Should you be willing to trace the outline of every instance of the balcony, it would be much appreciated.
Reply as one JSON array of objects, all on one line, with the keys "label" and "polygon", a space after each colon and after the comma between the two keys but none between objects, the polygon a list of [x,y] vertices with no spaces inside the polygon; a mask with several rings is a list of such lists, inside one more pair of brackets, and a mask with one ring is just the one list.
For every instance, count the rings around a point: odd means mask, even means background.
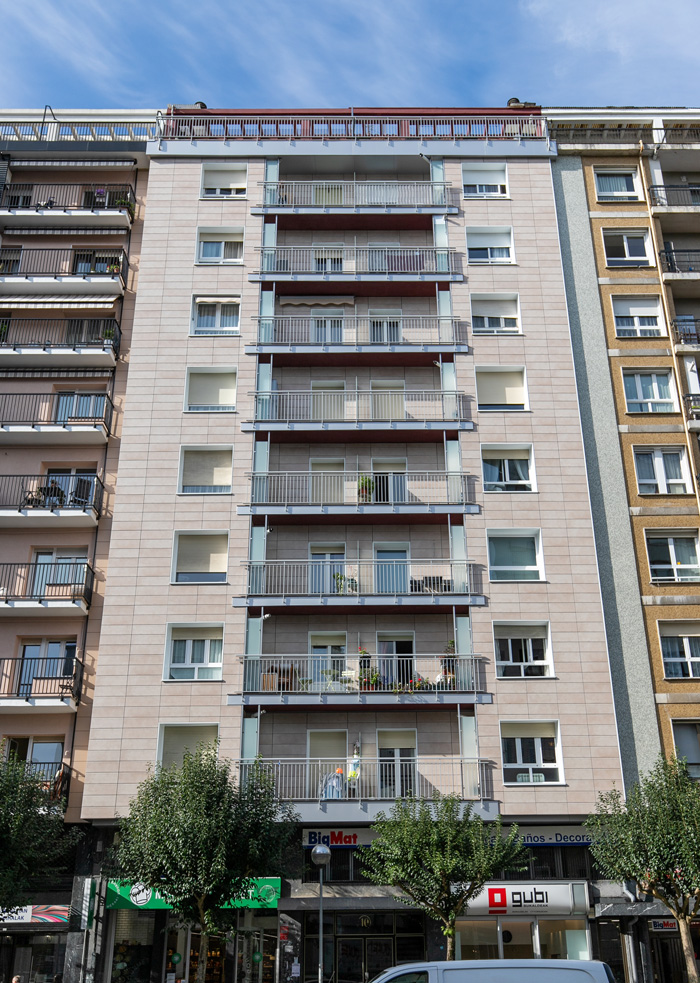
[{"label": "balcony", "polygon": [[288,560],[247,562],[246,598],[234,598],[234,606],[264,607],[281,606],[299,609],[310,605],[317,613],[319,605],[335,608],[382,607],[420,607],[446,605],[485,604],[484,596],[475,593],[477,585],[472,562],[443,559],[409,560],[390,559],[382,560]]},{"label": "balcony", "polygon": [[351,211],[373,214],[387,214],[409,212],[423,214],[457,213],[459,205],[458,193],[447,183],[426,181],[388,180],[347,181],[343,180],[314,180],[310,181],[282,180],[277,182],[262,182],[262,200],[251,212],[260,213],[339,214]]},{"label": "balcony", "polygon": [[700,188],[686,185],[653,185],[649,188],[651,207],[678,208],[695,208],[700,207]]},{"label": "balcony", "polygon": [[34,762],[25,762],[25,781],[34,782],[41,785],[48,794],[51,801],[57,803],[68,798],[71,777],[72,771],[70,767],[62,763]]},{"label": "balcony", "polygon": [[660,252],[661,267],[664,274],[692,274],[696,278],[700,277],[700,249],[667,249]]},{"label": "balcony", "polygon": [[407,656],[389,655],[365,655],[326,657],[310,655],[277,655],[247,656],[244,661],[243,692],[242,702],[246,704],[287,706],[322,704],[351,708],[358,705],[424,704],[428,706],[473,702],[485,691],[483,660],[474,656],[425,654]]},{"label": "balcony", "polygon": [[0,528],[33,529],[93,528],[101,514],[104,489],[102,482],[94,475],[71,474],[51,476],[44,475],[10,475],[0,476]]},{"label": "balcony", "polygon": [[452,281],[464,279],[458,269],[458,258],[455,250],[446,247],[372,246],[287,246],[261,247],[261,261],[259,270],[248,278],[257,281],[294,281],[300,279],[313,282],[384,281],[406,282],[411,280]]},{"label": "balcony", "polygon": [[30,707],[36,712],[47,712],[74,711],[80,700],[83,674],[83,663],[74,657],[57,657],[27,658],[21,657],[0,658],[0,711],[7,713],[25,712]]},{"label": "balcony", "polygon": [[125,287],[129,269],[128,259],[123,249],[110,247],[100,248],[89,247],[45,248],[8,247],[4,245],[0,250],[0,294],[11,294],[19,290],[26,293],[112,294],[122,294]]},{"label": "balcony", "polygon": [[0,194],[0,226],[6,227],[55,228],[69,227],[76,222],[95,228],[112,227],[128,231],[134,218],[136,200],[133,187],[125,183],[66,184],[62,183],[40,184],[29,182],[14,182],[4,186]]},{"label": "balcony", "polygon": [[251,474],[251,499],[249,505],[239,507],[238,514],[286,516],[327,516],[364,517],[371,522],[380,516],[437,515],[476,513],[478,509],[468,488],[469,476],[459,473],[449,474],[444,471],[399,472],[383,473],[366,472],[308,471],[301,472],[284,471]]},{"label": "balcony", "polygon": [[695,432],[700,431],[700,394],[692,393],[694,394],[684,394],[683,399],[685,413],[688,429]]},{"label": "balcony", "polygon": [[337,389],[298,391],[255,392],[254,420],[241,423],[242,431],[325,431],[334,432],[435,430],[473,430],[468,413],[469,398],[466,394],[439,390],[409,390],[384,388],[359,391],[348,391]]},{"label": "balcony", "polygon": [[252,768],[261,767],[273,779],[278,797],[282,800],[294,802],[303,822],[318,821],[321,809],[328,819],[347,820],[352,818],[370,820],[397,798],[411,795],[431,800],[437,791],[442,795],[455,795],[464,801],[479,801],[486,797],[485,764],[477,759],[454,756],[419,756],[399,760],[336,758],[317,759],[301,758],[261,759],[239,762],[240,781],[244,783]]},{"label": "balcony", "polygon": [[0,444],[68,444],[77,445],[105,443],[109,437],[114,405],[105,392],[79,391],[75,392],[39,393],[0,393]]},{"label": "balcony", "polygon": [[0,563],[0,616],[23,617],[28,615],[53,616],[74,616],[87,613],[91,602],[94,578],[94,570],[85,560],[56,559],[52,562],[14,563]]},{"label": "balcony", "polygon": [[92,366],[113,368],[119,355],[121,336],[119,323],[113,318],[71,318],[61,319],[0,317],[0,367],[24,366],[49,367],[56,364],[68,367]]},{"label": "balcony", "polygon": [[700,346],[700,318],[689,316],[674,318],[672,322],[674,340],[677,346],[686,346],[690,349],[694,349]]}]

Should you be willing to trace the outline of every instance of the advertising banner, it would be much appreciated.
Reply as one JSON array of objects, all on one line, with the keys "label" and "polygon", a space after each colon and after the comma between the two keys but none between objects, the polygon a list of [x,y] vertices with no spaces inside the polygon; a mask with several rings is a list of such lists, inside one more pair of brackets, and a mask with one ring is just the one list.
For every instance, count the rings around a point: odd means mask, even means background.
[{"label": "advertising banner", "polygon": [[[107,884],[106,909],[132,909],[137,910],[170,909],[169,905],[159,896],[158,892],[142,884],[124,884],[111,880]],[[248,896],[242,899],[231,902],[224,907],[236,908],[267,908],[276,909],[281,893],[281,878],[259,878],[251,881]]]}]

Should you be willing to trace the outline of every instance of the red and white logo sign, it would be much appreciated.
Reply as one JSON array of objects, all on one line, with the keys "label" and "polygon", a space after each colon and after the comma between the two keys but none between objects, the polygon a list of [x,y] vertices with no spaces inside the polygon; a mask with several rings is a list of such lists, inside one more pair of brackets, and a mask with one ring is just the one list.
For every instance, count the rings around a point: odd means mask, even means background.
[{"label": "red and white logo sign", "polygon": [[488,887],[488,903],[489,913],[502,913],[507,911],[508,903],[507,892],[507,888],[503,887]]}]

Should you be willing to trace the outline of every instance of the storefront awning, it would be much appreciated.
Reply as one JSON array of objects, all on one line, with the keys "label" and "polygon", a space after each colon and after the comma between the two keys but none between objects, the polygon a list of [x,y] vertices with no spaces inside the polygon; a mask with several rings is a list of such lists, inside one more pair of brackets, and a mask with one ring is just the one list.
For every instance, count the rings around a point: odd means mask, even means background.
[{"label": "storefront awning", "polygon": [[[142,884],[123,884],[111,879],[107,884],[106,909],[126,909],[137,910],[170,909],[170,905],[165,902],[156,891]],[[248,897],[231,902],[224,907],[232,908],[257,908],[276,909],[281,895],[281,878],[259,878],[251,880]]]}]

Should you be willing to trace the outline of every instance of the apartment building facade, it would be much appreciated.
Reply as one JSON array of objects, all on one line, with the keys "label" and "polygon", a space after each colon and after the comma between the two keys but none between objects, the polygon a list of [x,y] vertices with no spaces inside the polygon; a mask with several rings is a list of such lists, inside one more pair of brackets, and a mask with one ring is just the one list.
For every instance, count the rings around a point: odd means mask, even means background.
[{"label": "apartment building facade", "polygon": [[[624,768],[630,781],[634,769],[647,769],[657,749],[686,758],[692,775],[700,775],[699,704],[700,570],[697,564],[698,518],[698,317],[700,313],[699,254],[700,123],[696,109],[547,109],[551,132],[559,148],[553,171],[600,566]],[[640,923],[649,934],[650,971],[661,982],[681,977],[680,943],[675,922],[664,918],[662,908],[647,908]]]}]

